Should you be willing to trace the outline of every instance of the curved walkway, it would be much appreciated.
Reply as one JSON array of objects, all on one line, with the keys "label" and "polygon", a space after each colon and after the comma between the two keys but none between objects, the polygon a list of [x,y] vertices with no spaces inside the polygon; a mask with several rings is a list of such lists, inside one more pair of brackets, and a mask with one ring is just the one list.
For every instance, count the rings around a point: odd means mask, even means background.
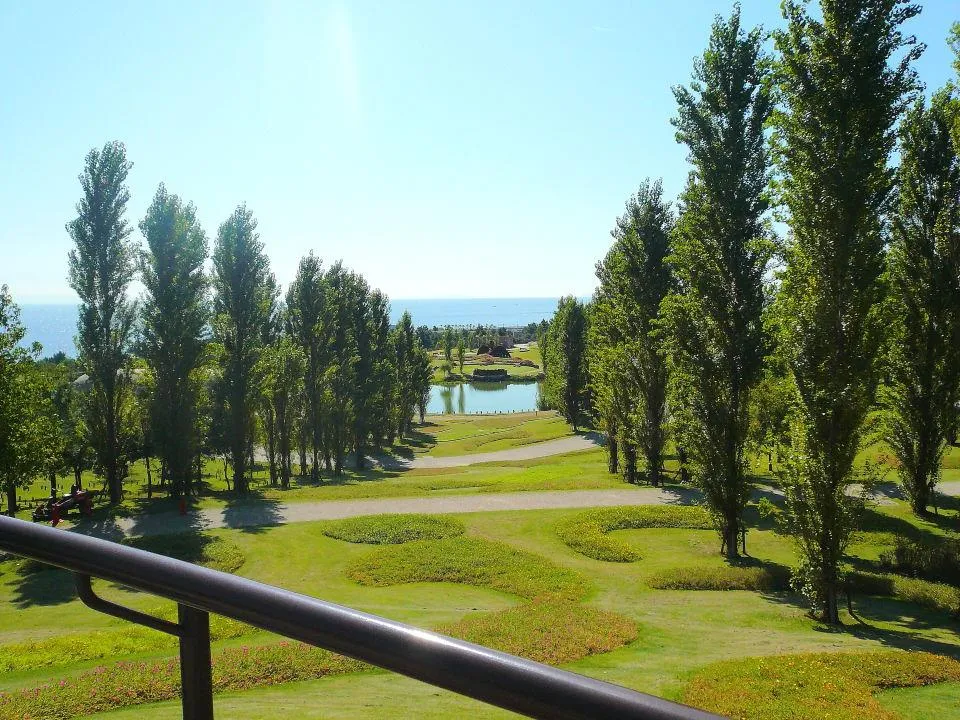
[{"label": "curved walkway", "polygon": [[697,496],[693,491],[665,490],[647,487],[621,489],[566,491],[537,491],[427,497],[400,497],[292,503],[265,503],[193,511],[184,516],[168,512],[117,519],[106,527],[99,523],[80,528],[81,532],[107,536],[163,534],[219,528],[261,528],[293,523],[388,513],[418,513],[439,514],[521,510],[578,508],[623,505],[689,504]]}]

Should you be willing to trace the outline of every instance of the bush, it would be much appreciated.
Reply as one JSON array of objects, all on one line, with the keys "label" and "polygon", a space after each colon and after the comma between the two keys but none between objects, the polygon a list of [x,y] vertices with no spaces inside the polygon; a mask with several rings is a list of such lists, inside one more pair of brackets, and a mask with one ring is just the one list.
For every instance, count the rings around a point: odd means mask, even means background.
[{"label": "bush", "polygon": [[366,556],[355,560],[347,569],[347,576],[362,585],[385,586],[418,582],[446,582],[486,587],[527,598],[549,595],[559,596],[570,600],[582,598],[588,588],[586,580],[574,571],[556,566],[541,556],[515,549],[506,544],[472,537],[461,537],[452,539],[415,541],[401,545],[385,546]]},{"label": "bush", "polygon": [[802,654],[733,660],[709,665],[694,676],[684,692],[683,702],[729,717],[745,720],[796,720],[803,718],[847,717],[862,720],[889,720],[892,716],[881,707],[872,694],[875,690],[897,687],[911,687],[960,680],[960,663],[950,658],[924,653],[895,651],[887,652]]},{"label": "bush", "polygon": [[222,537],[191,533],[181,533],[177,534],[144,536],[123,539],[121,544],[225,572],[235,572],[243,563],[245,559],[242,550],[234,543]]},{"label": "bush", "polygon": [[897,536],[893,550],[880,554],[881,567],[886,571],[936,582],[946,583],[956,586],[960,585],[960,540],[949,538],[939,538],[935,544],[912,540]]},{"label": "bush", "polygon": [[888,596],[925,607],[955,614],[960,613],[960,590],[952,586],[920,579],[904,577],[891,574],[880,574],[856,572],[850,574],[849,581],[854,592],[872,595]]},{"label": "bush", "polygon": [[697,566],[673,568],[656,574],[647,581],[652,588],[671,590],[695,590],[714,591],[743,590],[765,592],[785,591],[789,586],[789,572],[786,568],[772,567],[741,567],[724,565],[715,567],[707,566]]},{"label": "bush", "polygon": [[636,639],[638,632],[636,624],[631,620],[618,614],[560,599],[545,597],[517,607],[495,612],[480,613],[468,616],[459,622],[441,626],[439,632],[537,661],[556,665],[575,661],[587,656],[611,651]]},{"label": "bush", "polygon": [[330,537],[352,543],[379,544],[399,544],[419,540],[434,540],[459,536],[465,532],[465,526],[460,522],[451,518],[419,514],[386,514],[382,515],[358,517],[324,523],[322,533]]},{"label": "bush", "polygon": [[566,545],[581,554],[594,559],[613,562],[633,562],[643,557],[633,547],[608,535],[612,531],[626,529],[666,528],[711,529],[713,525],[710,516],[703,508],[678,506],[623,506],[590,510],[563,519],[556,527],[557,534]]},{"label": "bush", "polygon": [[[34,720],[60,720],[140,704],[172,699],[180,696],[180,673],[178,660],[172,659],[154,662],[120,662],[32,688],[0,694],[0,720],[30,718]],[[212,663],[214,692],[240,690],[357,671],[367,667],[360,662],[302,644],[286,642],[268,646],[229,648],[215,654]]]}]

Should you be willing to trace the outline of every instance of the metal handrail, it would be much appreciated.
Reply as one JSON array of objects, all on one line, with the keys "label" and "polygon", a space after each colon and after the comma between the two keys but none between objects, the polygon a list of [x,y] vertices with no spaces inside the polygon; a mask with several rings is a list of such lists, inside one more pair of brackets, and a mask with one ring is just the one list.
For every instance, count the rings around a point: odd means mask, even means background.
[{"label": "metal handrail", "polygon": [[656,720],[705,720],[719,716],[615,685],[286,590],[93,537],[0,516],[0,550],[76,572],[82,600],[94,607],[137,622],[139,613],[96,598],[83,576],[100,578],[175,601],[180,605],[180,623],[167,630],[181,637],[181,661],[190,661],[190,677],[182,665],[184,718],[212,718],[212,689],[187,687],[195,678],[199,664],[202,681],[209,686],[209,636],[206,613],[215,613],[383,668],[487,703],[536,718],[606,718]]}]

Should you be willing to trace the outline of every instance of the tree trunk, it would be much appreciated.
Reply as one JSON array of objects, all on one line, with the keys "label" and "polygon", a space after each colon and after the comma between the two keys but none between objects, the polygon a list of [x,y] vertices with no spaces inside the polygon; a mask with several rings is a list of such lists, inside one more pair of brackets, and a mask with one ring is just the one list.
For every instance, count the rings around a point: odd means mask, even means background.
[{"label": "tree trunk", "polygon": [[616,437],[612,434],[608,434],[607,441],[608,472],[612,474],[617,474],[619,467],[619,451]]},{"label": "tree trunk", "polygon": [[824,589],[824,600],[822,621],[831,625],[840,625],[838,595],[837,588],[828,583]]},{"label": "tree trunk", "polygon": [[49,473],[49,478],[51,489],[51,497],[56,497],[57,493],[57,475],[55,471],[51,470]]},{"label": "tree trunk", "polygon": [[637,456],[636,447],[631,443],[626,443],[624,447],[625,478],[628,483],[633,484],[637,484]]},{"label": "tree trunk", "polygon": [[75,483],[77,490],[81,489],[82,475],[82,469],[79,465],[75,465],[73,469],[75,479]]},{"label": "tree trunk", "polygon": [[7,504],[7,514],[12,517],[15,515],[18,509],[17,502],[17,489],[15,484],[11,483],[6,486]]},{"label": "tree trunk", "polygon": [[152,477],[151,458],[149,455],[145,455],[144,459],[146,468],[147,480],[147,498],[150,499],[152,498]]},{"label": "tree trunk", "polygon": [[733,560],[739,557],[739,543],[740,539],[739,524],[735,518],[732,522],[729,518],[724,521],[723,534],[724,534],[723,547],[727,560]]}]

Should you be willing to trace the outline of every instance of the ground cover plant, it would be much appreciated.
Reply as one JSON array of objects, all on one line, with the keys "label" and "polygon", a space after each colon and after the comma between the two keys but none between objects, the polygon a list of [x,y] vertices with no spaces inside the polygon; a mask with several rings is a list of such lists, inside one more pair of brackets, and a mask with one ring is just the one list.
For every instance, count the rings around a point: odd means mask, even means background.
[{"label": "ground cover plant", "polygon": [[724,566],[715,567],[711,566],[691,566],[674,568],[657,573],[648,579],[648,584],[654,588],[668,590],[701,590],[710,591],[743,590],[763,592],[776,592],[789,590],[789,573],[787,569],[779,566],[764,567]]},{"label": "ground cover plant", "polygon": [[848,718],[862,720],[891,720],[899,716],[883,708],[872,693],[885,688],[913,687],[960,680],[960,663],[953,659],[928,653],[906,652],[871,652],[867,653],[833,653],[790,655],[732,660],[708,666],[695,674],[682,696],[687,703],[739,720],[782,720],[798,718]]},{"label": "ground cover plant", "polygon": [[577,552],[594,559],[612,562],[634,562],[642,557],[641,553],[633,547],[609,535],[614,530],[659,528],[709,529],[713,527],[709,514],[700,507],[668,506],[623,506],[589,510],[563,519],[556,527],[557,534],[566,545]]},{"label": "ground cover plant", "polygon": [[383,547],[353,562],[347,569],[347,576],[362,585],[383,586],[422,582],[447,582],[487,587],[529,599],[544,596],[554,596],[577,600],[587,592],[589,584],[580,574],[554,564],[542,556],[516,549],[506,544],[474,537],[460,537],[443,540],[430,540]]},{"label": "ground cover plant", "polygon": [[611,651],[636,639],[638,632],[637,623],[620,614],[565,600],[548,597],[543,597],[516,607],[494,612],[471,614],[459,622],[440,626],[439,632],[541,662],[556,665],[572,662],[588,656]]},{"label": "ground cover plant", "polygon": [[420,514],[383,514],[385,515],[364,516],[328,522],[324,526],[323,533],[330,537],[352,543],[371,544],[399,544],[419,540],[436,540],[462,535],[465,529],[463,524],[453,518]]},{"label": "ground cover plant", "polygon": [[[91,670],[70,678],[24,690],[0,693],[0,719],[5,720],[46,720],[65,719],[123,707],[178,697],[180,693],[180,674],[179,661],[172,658],[155,662],[119,662]],[[366,667],[362,663],[316,648],[298,643],[282,642],[265,646],[227,648],[216,654],[212,660],[214,692],[237,690],[358,671]]]}]

